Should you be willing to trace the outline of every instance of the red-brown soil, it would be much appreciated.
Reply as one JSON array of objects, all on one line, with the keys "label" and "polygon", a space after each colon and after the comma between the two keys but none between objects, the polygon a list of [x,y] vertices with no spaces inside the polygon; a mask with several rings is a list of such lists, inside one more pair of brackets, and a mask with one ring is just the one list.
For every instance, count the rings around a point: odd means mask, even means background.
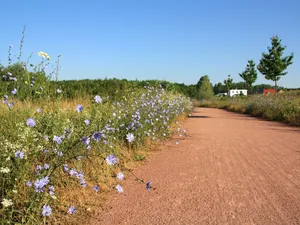
[{"label": "red-brown soil", "polygon": [[276,122],[265,121],[247,116],[216,109],[196,108],[190,118],[183,123],[183,128],[188,128],[190,138],[180,140],[177,146],[174,139],[170,141],[159,151],[150,156],[145,164],[134,170],[135,174],[152,182],[156,189],[147,191],[143,185],[135,181],[132,176],[122,183],[124,190],[123,194],[114,193],[109,197],[104,210],[100,210],[90,222],[90,224],[195,224],[260,224],[264,225],[277,224],[300,224],[300,129],[286,126]]}]

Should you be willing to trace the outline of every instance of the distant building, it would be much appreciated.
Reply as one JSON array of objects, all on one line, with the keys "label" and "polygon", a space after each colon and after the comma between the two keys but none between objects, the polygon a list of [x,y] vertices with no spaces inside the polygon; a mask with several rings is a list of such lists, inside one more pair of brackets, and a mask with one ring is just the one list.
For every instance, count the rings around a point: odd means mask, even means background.
[{"label": "distant building", "polygon": [[264,95],[269,94],[276,94],[276,90],[274,89],[264,89],[263,95],[264,93]]},{"label": "distant building", "polygon": [[234,90],[229,90],[228,96],[229,95],[231,97],[238,95],[247,95],[247,90],[245,89],[236,89]]}]

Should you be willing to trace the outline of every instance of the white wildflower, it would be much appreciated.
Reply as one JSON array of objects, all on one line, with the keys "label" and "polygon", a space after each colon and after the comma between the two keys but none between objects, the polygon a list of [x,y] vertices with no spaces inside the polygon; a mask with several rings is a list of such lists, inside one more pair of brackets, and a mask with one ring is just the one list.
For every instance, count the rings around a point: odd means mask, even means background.
[{"label": "white wildflower", "polygon": [[13,204],[12,200],[8,199],[6,199],[4,198],[1,203],[3,203],[1,204],[5,207],[8,207],[12,205],[13,205]]},{"label": "white wildflower", "polygon": [[48,58],[46,59],[50,60],[50,57],[47,53],[43,52],[38,52],[38,55],[43,58]]},{"label": "white wildflower", "polygon": [[10,171],[11,170],[7,167],[1,167],[0,170],[1,173],[9,173]]}]

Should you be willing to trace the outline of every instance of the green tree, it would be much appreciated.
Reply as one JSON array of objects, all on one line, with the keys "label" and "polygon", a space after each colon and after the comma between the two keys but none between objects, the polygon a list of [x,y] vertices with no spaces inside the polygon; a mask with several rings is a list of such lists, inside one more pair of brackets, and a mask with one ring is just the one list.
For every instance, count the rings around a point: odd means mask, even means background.
[{"label": "green tree", "polygon": [[275,90],[277,90],[277,83],[280,79],[282,75],[283,76],[287,74],[285,71],[289,65],[293,64],[292,60],[294,56],[293,52],[290,56],[283,57],[283,52],[286,48],[286,46],[282,46],[281,41],[278,37],[279,36],[274,36],[271,39],[272,48],[268,47],[268,53],[263,52],[262,54],[262,58],[257,68],[264,75],[267,80],[271,80],[275,82]]},{"label": "green tree", "polygon": [[226,85],[227,89],[228,93],[231,88],[233,83],[233,79],[229,77],[231,76],[229,74],[227,80],[224,80],[224,84]]},{"label": "green tree", "polygon": [[214,95],[213,87],[211,83],[210,84],[209,76],[207,75],[201,77],[196,86],[198,90],[198,99],[200,100],[207,99],[211,99]]},{"label": "green tree", "polygon": [[245,70],[241,73],[239,74],[240,76],[245,82],[246,83],[250,93],[252,93],[252,88],[253,82],[254,84],[257,79],[257,72],[255,68],[255,64],[253,60],[248,60],[248,63]]}]

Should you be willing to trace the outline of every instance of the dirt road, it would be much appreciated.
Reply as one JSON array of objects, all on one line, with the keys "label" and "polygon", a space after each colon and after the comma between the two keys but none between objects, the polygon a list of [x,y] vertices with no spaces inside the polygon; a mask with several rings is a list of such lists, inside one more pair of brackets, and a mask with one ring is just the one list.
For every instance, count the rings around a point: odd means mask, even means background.
[{"label": "dirt road", "polygon": [[140,167],[135,170],[136,174],[148,180],[152,180],[156,190],[147,191],[144,186],[131,179],[124,181],[124,194],[113,194],[109,199],[106,206],[107,210],[101,211],[90,223],[95,224],[186,224],[258,224],[266,225],[273,224],[300,224],[300,129],[286,126],[275,122],[269,122],[242,115],[215,109],[198,108],[184,124],[183,128],[188,128],[191,138],[181,141],[176,145],[174,139],[165,146],[163,151],[158,151],[148,158],[146,165]]}]

